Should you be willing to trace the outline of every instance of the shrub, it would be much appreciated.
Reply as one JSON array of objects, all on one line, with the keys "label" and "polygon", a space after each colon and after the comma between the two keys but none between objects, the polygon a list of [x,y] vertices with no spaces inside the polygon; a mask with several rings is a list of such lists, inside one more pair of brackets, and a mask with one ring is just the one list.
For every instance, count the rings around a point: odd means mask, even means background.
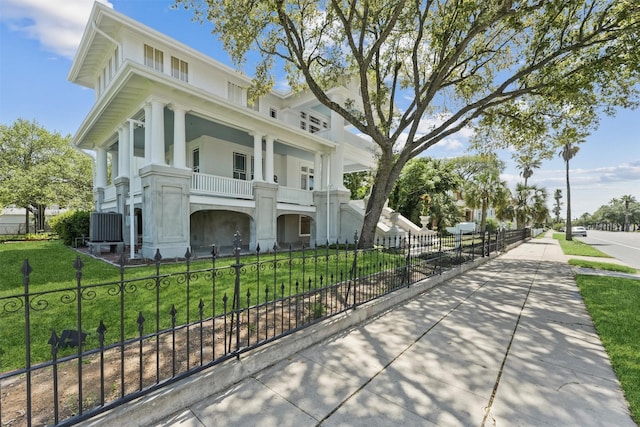
[{"label": "shrub", "polygon": [[486,226],[486,231],[490,233],[495,233],[499,227],[499,225],[498,221],[494,218],[487,218],[486,221],[485,228]]},{"label": "shrub", "polygon": [[72,245],[76,237],[89,236],[90,222],[90,211],[68,211],[51,218],[49,221],[51,227],[58,235],[62,239],[66,245]]}]

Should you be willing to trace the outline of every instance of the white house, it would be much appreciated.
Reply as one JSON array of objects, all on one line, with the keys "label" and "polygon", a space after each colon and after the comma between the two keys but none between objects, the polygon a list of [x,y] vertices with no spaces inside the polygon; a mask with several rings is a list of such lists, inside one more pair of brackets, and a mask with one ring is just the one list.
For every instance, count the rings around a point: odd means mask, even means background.
[{"label": "white house", "polygon": [[[80,149],[95,151],[96,163],[94,190],[96,212],[122,212],[124,241],[140,244],[142,257],[152,257],[158,248],[164,257],[182,257],[188,247],[231,246],[235,230],[240,231],[245,247],[269,249],[276,243],[281,246],[350,239],[362,225],[363,205],[349,201],[349,193],[343,186],[343,173],[372,169],[375,165],[373,144],[355,135],[342,117],[321,105],[313,95],[272,92],[249,106],[246,91],[250,81],[246,76],[100,3],[95,3],[68,77],[71,82],[95,90],[95,102],[73,138],[73,144]],[[337,102],[358,98],[357,91],[346,85],[333,89],[329,95]],[[383,221],[378,230],[383,234],[398,229]],[[418,230],[415,226],[403,223],[404,229]],[[111,177],[108,181],[108,162],[111,166]]]}]

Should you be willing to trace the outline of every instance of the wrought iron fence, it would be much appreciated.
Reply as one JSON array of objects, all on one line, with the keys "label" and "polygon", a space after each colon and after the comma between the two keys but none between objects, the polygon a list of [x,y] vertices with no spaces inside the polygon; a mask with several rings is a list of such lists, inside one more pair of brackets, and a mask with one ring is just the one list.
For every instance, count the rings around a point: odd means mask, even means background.
[{"label": "wrought iron fence", "polygon": [[233,240],[234,257],[221,259],[215,247],[207,259],[195,259],[188,249],[181,264],[165,264],[159,251],[149,268],[137,270],[126,267],[124,256],[119,261],[119,279],[106,283],[87,283],[83,278],[83,263],[79,255],[74,262],[75,282],[72,286],[53,288],[31,283],[32,266],[25,260],[21,269],[24,292],[0,297],[0,425],[71,425],[230,358],[391,292],[437,274],[450,267],[503,249],[510,244],[528,237],[526,229],[496,233],[455,235],[442,237],[420,235],[376,241],[371,249],[358,249],[357,240],[310,248],[262,251],[240,256],[240,235]]}]

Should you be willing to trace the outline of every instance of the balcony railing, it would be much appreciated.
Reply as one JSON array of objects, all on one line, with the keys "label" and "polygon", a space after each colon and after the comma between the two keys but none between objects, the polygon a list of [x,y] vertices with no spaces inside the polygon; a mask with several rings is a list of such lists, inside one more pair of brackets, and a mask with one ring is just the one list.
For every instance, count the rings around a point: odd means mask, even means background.
[{"label": "balcony railing", "polygon": [[313,194],[311,191],[288,187],[279,186],[277,194],[277,201],[283,203],[288,203],[300,205],[310,206],[314,205]]},{"label": "balcony railing", "polygon": [[226,197],[248,199],[253,199],[253,185],[252,181],[247,181],[199,173],[193,173],[192,177],[191,190],[200,194],[221,196]]}]

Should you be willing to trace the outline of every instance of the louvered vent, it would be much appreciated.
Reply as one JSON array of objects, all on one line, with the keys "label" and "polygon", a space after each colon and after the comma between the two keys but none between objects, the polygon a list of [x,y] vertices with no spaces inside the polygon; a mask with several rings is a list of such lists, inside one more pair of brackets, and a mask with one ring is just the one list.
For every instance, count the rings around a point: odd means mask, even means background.
[{"label": "louvered vent", "polygon": [[122,242],[122,214],[118,213],[110,213],[92,212],[90,215],[90,242]]}]

